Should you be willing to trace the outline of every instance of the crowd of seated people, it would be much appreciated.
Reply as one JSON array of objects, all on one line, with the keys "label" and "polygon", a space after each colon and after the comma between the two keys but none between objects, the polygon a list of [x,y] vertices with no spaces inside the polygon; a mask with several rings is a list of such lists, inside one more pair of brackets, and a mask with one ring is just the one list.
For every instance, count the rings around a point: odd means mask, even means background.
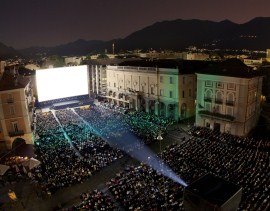
[{"label": "crowd of seated people", "polygon": [[103,211],[114,211],[118,210],[116,206],[112,200],[111,200],[110,196],[105,193],[102,192],[97,190],[92,191],[86,192],[81,194],[80,198],[81,202],[79,204],[75,205],[71,208],[70,209],[66,209],[66,211],[70,210],[71,211],[80,210],[84,210]]},{"label": "crowd of seated people", "polygon": [[[162,153],[162,157],[167,164],[185,181],[189,184],[207,173],[210,173],[236,184],[243,188],[242,199],[239,208],[241,210],[269,210],[270,206],[270,188],[269,180],[270,174],[269,151],[266,151],[259,142],[252,143],[252,146],[261,146],[250,148],[252,141],[242,142],[239,146],[239,141],[235,141],[238,137],[220,133],[205,128],[193,127],[189,132],[192,136],[181,145],[177,144],[168,146]],[[107,184],[111,192],[116,199],[126,210],[183,210],[183,187],[155,172],[150,168],[142,164],[137,167],[126,169],[126,171],[119,173],[115,178],[110,180]]]},{"label": "crowd of seated people", "polygon": [[[109,164],[124,155],[120,151],[109,146],[106,137],[118,139],[120,135],[127,135],[127,130],[134,132],[139,136],[150,137],[154,141],[160,129],[165,130],[173,121],[156,117],[146,113],[136,112],[120,113],[103,106],[95,106],[90,108],[80,109],[67,109],[56,112],[56,116],[61,124],[60,126],[52,112],[45,113],[38,113],[36,119],[36,135],[35,145],[37,157],[42,163],[39,167],[32,170],[33,180],[40,184],[42,188],[49,193],[53,193],[59,188],[82,182],[96,171]],[[268,210],[270,206],[270,194],[269,179],[270,175],[269,144],[268,140],[255,140],[254,138],[240,137],[214,131],[207,128],[194,127],[189,130],[190,138],[182,143],[168,146],[161,154],[167,164],[185,181],[189,184],[208,172],[239,185],[244,189],[240,206],[240,210]],[[130,167],[116,175],[116,177],[110,180],[107,184],[111,193],[119,204],[127,210],[183,210],[183,186],[154,171],[149,167],[142,164],[136,167]],[[108,199],[99,199],[95,201],[101,195],[97,192],[92,193],[84,193],[82,197],[82,207],[102,204],[102,210],[107,202],[111,205]],[[138,127],[140,122],[144,127]],[[18,169],[21,173],[24,168]],[[12,170],[18,171],[16,167]]]},{"label": "crowd of seated people", "polygon": [[[161,127],[164,131],[172,121],[152,116],[146,113],[138,112],[130,112],[126,113],[116,112],[103,106],[94,106],[86,109],[65,109],[55,113],[60,125],[52,113],[38,113],[36,119],[36,135],[35,145],[37,157],[42,163],[39,167],[32,170],[33,180],[40,184],[48,193],[54,193],[58,188],[69,186],[75,183],[82,182],[96,171],[123,156],[120,150],[110,147],[106,139],[114,138],[118,139],[120,135],[127,135],[130,130],[138,135],[152,136],[151,140],[154,140]],[[188,185],[208,172],[237,184],[244,189],[240,206],[240,210],[269,210],[270,198],[269,179],[270,175],[269,144],[268,140],[255,140],[254,138],[240,137],[214,131],[207,128],[194,127],[189,130],[190,138],[182,143],[168,146],[161,155],[164,160]],[[129,167],[107,183],[108,188],[117,202],[127,210],[183,210],[183,186],[154,171],[151,167],[142,164],[136,167]],[[102,210],[105,206],[114,207],[108,199],[101,199],[99,192],[83,193],[82,202],[83,209],[94,204]],[[140,122],[145,127],[138,127]]]},{"label": "crowd of seated people", "polygon": [[[266,207],[270,208],[270,186],[269,179],[270,175],[269,144],[265,141],[253,139],[255,138],[233,136],[225,133],[222,133],[205,128],[195,127],[190,132],[195,137],[199,137],[204,140],[204,152],[197,152],[198,150],[195,153],[200,155],[201,159],[197,159],[198,165],[204,166],[214,172],[217,172],[218,175],[241,186],[243,189],[242,203],[240,205],[241,209],[254,210],[267,210]],[[209,162],[205,162],[206,157],[208,158]],[[206,151],[208,153],[207,157]]]},{"label": "crowd of seated people", "polygon": [[126,210],[180,210],[183,206],[183,202],[180,200],[183,196],[183,187],[169,179],[158,173],[149,167],[143,164],[137,167],[131,166],[127,167],[125,170],[117,174],[117,176],[106,183],[111,193],[117,202]]},{"label": "crowd of seated people", "polygon": [[139,147],[142,141],[137,137],[132,136],[132,141],[130,137],[131,133],[128,129],[129,127],[123,120],[123,114],[109,110],[99,106],[94,106],[94,107],[83,109],[75,109],[76,112],[87,122],[89,126],[97,135],[101,137],[109,143],[112,147],[118,148],[124,151],[134,150],[132,149]]},{"label": "crowd of seated people", "polygon": [[35,133],[39,135],[40,136],[51,134],[54,134],[61,133],[61,128],[57,121],[56,121],[52,112],[42,112],[44,113],[40,113],[36,114],[35,123]]},{"label": "crowd of seated people", "polygon": [[75,109],[77,113],[81,116],[94,128],[102,135],[108,134],[112,134],[112,130],[116,133],[115,136],[120,135],[124,136],[128,133],[136,134],[140,140],[148,144],[156,140],[156,138],[160,132],[165,133],[168,126],[174,123],[174,120],[166,118],[156,116],[148,113],[142,112],[134,112],[136,111],[125,113],[121,112],[117,112],[118,110],[113,109],[109,108],[106,104],[102,104],[101,106],[97,106],[85,109]]},{"label": "crowd of seated people", "polygon": [[90,163],[88,164],[92,166],[91,171],[97,170],[108,165],[117,159],[123,156],[119,149],[114,148],[110,147],[108,143],[101,138],[96,134],[94,133],[93,129],[76,114],[73,110],[69,109],[64,110],[56,111],[56,115],[60,122],[64,130],[70,139],[73,145],[79,152],[85,162]]},{"label": "crowd of seated people", "polygon": [[166,133],[166,131],[167,127],[173,124],[174,120],[172,119],[159,117],[155,115],[144,112],[136,111],[132,111],[134,112],[129,112],[124,116],[124,120],[129,126],[130,124],[131,132],[132,132],[136,134],[146,142],[144,143],[151,143],[151,141],[155,140],[159,133],[161,132],[162,134]]},{"label": "crowd of seated people", "polygon": [[87,177],[89,173],[87,167],[84,167],[82,162],[80,158],[75,152],[67,141],[63,133],[57,134],[58,135],[53,134],[39,137],[39,138],[35,143],[35,147],[36,151],[37,159],[41,161],[41,165],[33,170],[33,178],[41,187],[45,191],[49,194],[53,193],[57,190],[62,187],[66,187],[72,184],[80,182]]},{"label": "crowd of seated people", "polygon": [[[36,125],[36,135],[35,146],[37,157],[42,163],[38,168],[33,169],[33,179],[50,195],[60,188],[69,186],[73,184],[82,182],[91,176],[94,172],[99,170],[103,167],[109,165],[110,163],[123,156],[119,150],[115,150],[111,148],[103,141],[87,133],[83,133],[76,128],[79,126],[73,123],[82,123],[77,116],[77,119],[71,118],[70,114],[71,110],[63,110],[63,114],[56,114],[62,122],[62,126],[56,127],[58,123],[53,114],[49,112],[50,114],[46,115],[39,113],[37,117],[40,122]],[[66,134],[71,136],[73,143],[76,143],[81,156],[78,155],[78,151],[74,149],[73,145],[68,141]],[[51,131],[46,128],[56,128],[56,129]],[[42,115],[42,119],[38,117]],[[69,125],[73,125],[70,128]]]}]

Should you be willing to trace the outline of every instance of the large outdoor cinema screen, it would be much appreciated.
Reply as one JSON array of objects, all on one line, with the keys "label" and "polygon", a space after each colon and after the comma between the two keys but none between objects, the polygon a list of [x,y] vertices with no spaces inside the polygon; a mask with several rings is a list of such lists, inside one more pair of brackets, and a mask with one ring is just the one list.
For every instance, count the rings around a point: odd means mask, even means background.
[{"label": "large outdoor cinema screen", "polygon": [[36,82],[38,98],[38,102],[42,102],[62,98],[71,97],[81,95],[88,95],[88,69],[86,64],[81,66],[64,67],[58,68],[46,69],[36,70]]}]

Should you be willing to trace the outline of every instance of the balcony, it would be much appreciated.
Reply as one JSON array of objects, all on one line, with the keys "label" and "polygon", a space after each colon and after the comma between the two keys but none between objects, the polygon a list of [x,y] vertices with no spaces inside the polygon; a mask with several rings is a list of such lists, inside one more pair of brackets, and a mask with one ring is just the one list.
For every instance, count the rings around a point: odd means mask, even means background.
[{"label": "balcony", "polygon": [[13,98],[9,98],[5,101],[8,103],[14,103],[14,99]]},{"label": "balcony", "polygon": [[9,136],[12,137],[19,136],[23,136],[24,135],[24,131],[23,130],[19,130],[17,131],[13,131],[9,132]]},{"label": "balcony", "polygon": [[205,110],[201,110],[200,112],[199,110],[199,114],[202,116],[204,116],[212,118],[221,119],[221,120],[234,121],[235,119],[235,117],[227,114],[222,114],[217,112],[213,112]]},{"label": "balcony", "polygon": [[235,105],[235,101],[226,100],[226,105],[230,106],[234,106]]},{"label": "balcony", "polygon": [[215,103],[218,104],[223,104],[223,100],[221,99],[215,99]]},{"label": "balcony", "polygon": [[212,98],[210,97],[204,97],[204,101],[207,102],[212,102]]}]

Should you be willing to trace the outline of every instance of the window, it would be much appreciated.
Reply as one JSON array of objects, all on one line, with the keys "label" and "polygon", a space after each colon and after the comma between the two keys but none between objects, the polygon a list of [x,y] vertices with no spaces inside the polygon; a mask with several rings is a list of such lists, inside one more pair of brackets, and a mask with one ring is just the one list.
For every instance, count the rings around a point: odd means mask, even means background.
[{"label": "window", "polygon": [[15,115],[15,109],[13,105],[12,105],[8,108],[10,109],[10,113],[11,115]]},{"label": "window", "polygon": [[229,101],[234,101],[234,94],[233,93],[229,93],[227,96],[227,97]]},{"label": "window", "polygon": [[207,80],[206,82],[205,80],[205,86],[208,87],[212,87],[212,81]]},{"label": "window", "polygon": [[170,98],[173,98],[173,91],[169,91],[169,94]]},{"label": "window", "polygon": [[227,88],[230,90],[235,90],[235,84],[233,83],[228,83]]},{"label": "window", "polygon": [[221,111],[221,106],[219,105],[215,105],[213,108],[213,112],[216,113],[220,113]]},{"label": "window", "polygon": [[154,87],[151,87],[151,94],[154,94]]},{"label": "window", "polygon": [[143,85],[142,88],[142,92],[145,92],[145,89]]},{"label": "window", "polygon": [[220,102],[222,102],[223,96],[221,92],[219,90],[216,94],[216,100]]},{"label": "window", "polygon": [[205,108],[207,111],[211,111],[210,106],[212,104],[208,103],[205,103]]},{"label": "window", "polygon": [[163,96],[164,94],[164,90],[162,89],[160,89],[160,96]]},{"label": "window", "polygon": [[116,83],[114,83],[114,87],[116,87]]},{"label": "window", "polygon": [[227,94],[226,105],[233,106],[234,106],[235,102],[234,93],[229,93]]},{"label": "window", "polygon": [[170,82],[169,80],[170,84],[173,84],[173,77],[171,77],[169,78]]},{"label": "window", "polygon": [[18,132],[19,131],[18,128],[18,123],[16,122],[12,122],[12,128],[14,132]]},{"label": "window", "polygon": [[163,76],[160,76],[160,83],[163,83],[164,79]]},{"label": "window", "polygon": [[186,92],[182,91],[182,98],[185,98],[185,93]]},{"label": "window", "polygon": [[207,90],[205,93],[205,99],[209,100],[210,102],[212,99],[212,91],[211,90]]},{"label": "window", "polygon": [[13,103],[14,102],[13,95],[12,94],[8,94],[7,102],[9,103]]},{"label": "window", "polygon": [[12,94],[8,94],[8,98],[11,99],[13,99],[13,95]]},{"label": "window", "polygon": [[227,107],[227,109],[226,114],[232,116],[233,116],[233,108],[231,107]]},{"label": "window", "polygon": [[217,82],[216,84],[216,88],[223,88],[223,85],[225,85],[221,82]]}]

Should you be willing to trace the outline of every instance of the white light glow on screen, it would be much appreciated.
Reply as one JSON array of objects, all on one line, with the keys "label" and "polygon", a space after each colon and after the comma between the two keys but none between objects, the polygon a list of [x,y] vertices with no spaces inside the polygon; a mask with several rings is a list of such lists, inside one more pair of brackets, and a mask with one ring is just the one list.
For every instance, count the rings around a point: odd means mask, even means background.
[{"label": "white light glow on screen", "polygon": [[36,79],[38,98],[39,102],[47,101],[56,99],[88,94],[88,76],[87,65],[77,66],[58,68],[38,70],[36,72]]}]

